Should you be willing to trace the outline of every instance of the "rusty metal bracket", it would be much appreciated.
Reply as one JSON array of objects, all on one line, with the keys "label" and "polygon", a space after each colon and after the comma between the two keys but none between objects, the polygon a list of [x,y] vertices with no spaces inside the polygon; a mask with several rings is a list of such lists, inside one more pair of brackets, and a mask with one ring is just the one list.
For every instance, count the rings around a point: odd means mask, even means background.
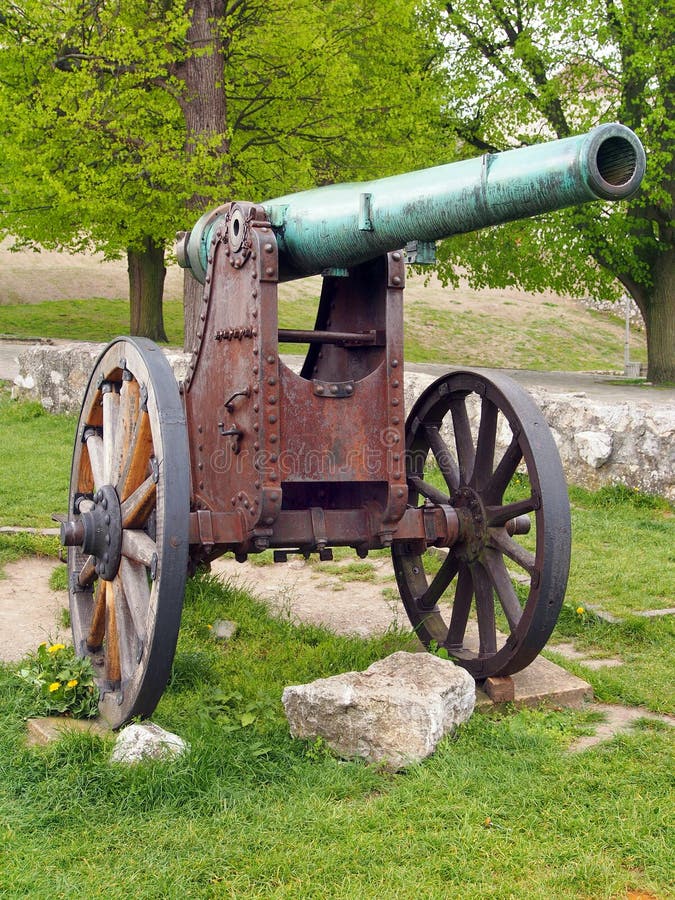
[{"label": "rusty metal bracket", "polygon": [[354,381],[336,382],[330,382],[314,379],[312,382],[314,394],[318,396],[323,397],[338,399],[352,396],[354,392]]},{"label": "rusty metal bracket", "polygon": [[218,429],[221,436],[231,436],[236,437],[238,441],[243,435],[243,431],[235,426],[228,429],[225,428],[225,424],[222,422],[218,422]]},{"label": "rusty metal bracket", "polygon": [[328,542],[326,527],[325,517],[323,508],[317,507],[310,507],[310,514],[315,541],[317,549],[321,551],[325,549]]},{"label": "rusty metal bracket", "polygon": [[251,390],[248,386],[244,389],[236,391],[231,395],[229,399],[225,401],[224,405],[228,412],[233,413],[234,409],[233,401],[238,397],[245,397],[249,398],[251,394]]}]

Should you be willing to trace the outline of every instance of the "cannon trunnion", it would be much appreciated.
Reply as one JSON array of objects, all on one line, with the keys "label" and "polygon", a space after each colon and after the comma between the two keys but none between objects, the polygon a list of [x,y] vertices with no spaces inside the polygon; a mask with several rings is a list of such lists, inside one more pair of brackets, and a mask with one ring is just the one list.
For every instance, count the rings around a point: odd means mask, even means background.
[{"label": "cannon trunnion", "polygon": [[[292,552],[330,558],[332,547],[348,546],[360,555],[390,547],[401,598],[420,640],[443,648],[478,679],[515,673],[533,661],[553,630],[564,595],[569,565],[570,525],[566,486],[554,440],[533,401],[510,379],[462,369],[448,372],[425,391],[406,416],[403,377],[403,293],[405,278],[404,242],[416,237],[429,242],[448,233],[593,198],[626,196],[638,186],[645,160],[637,138],[620,126],[604,126],[587,136],[536,149],[535,197],[525,190],[527,165],[494,158],[480,164],[472,196],[480,201],[469,215],[450,206],[438,224],[426,227],[423,202],[412,204],[412,175],[369,184],[321,189],[262,204],[231,202],[206,215],[182,241],[179,256],[204,284],[193,352],[180,390],[162,353],[151,342],[136,338],[117,338],[102,353],[85,393],[74,451],[68,515],[61,532],[68,549],[72,627],[77,652],[91,657],[98,670],[102,712],[114,726],[153,712],[170,672],[187,572],[230,551],[243,561],[249,554],[272,548],[280,561]],[[314,330],[278,329],[278,281],[326,268]],[[279,341],[309,344],[301,371],[293,371],[279,357]],[[455,172],[452,188],[469,197],[467,163]],[[541,197],[542,171],[559,192]],[[408,213],[385,204],[391,190],[404,203]],[[433,178],[422,172],[418,191],[423,201]],[[517,185],[504,202],[509,168]]]}]

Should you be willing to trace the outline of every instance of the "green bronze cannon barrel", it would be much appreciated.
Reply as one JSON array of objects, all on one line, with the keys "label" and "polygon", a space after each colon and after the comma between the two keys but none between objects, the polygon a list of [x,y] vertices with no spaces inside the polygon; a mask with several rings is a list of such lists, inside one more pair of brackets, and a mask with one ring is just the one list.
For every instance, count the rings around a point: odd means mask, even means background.
[{"label": "green bronze cannon barrel", "polygon": [[[262,202],[275,232],[280,252],[280,269],[284,280],[319,273],[328,268],[347,268],[406,245],[410,241],[434,242],[446,237],[599,199],[609,201],[625,199],[636,193],[645,171],[645,153],[639,140],[631,130],[619,124],[605,124],[586,134],[371,181],[326,186]],[[206,270],[207,247],[222,218],[214,211],[203,216],[177,249],[180,263],[202,281]]]}]

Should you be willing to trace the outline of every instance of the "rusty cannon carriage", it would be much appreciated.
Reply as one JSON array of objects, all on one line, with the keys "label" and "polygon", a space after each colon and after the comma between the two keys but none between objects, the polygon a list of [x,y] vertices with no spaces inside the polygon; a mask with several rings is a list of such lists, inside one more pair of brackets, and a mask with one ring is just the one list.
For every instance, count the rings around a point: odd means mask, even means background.
[{"label": "rusty cannon carriage", "polygon": [[[508,378],[465,369],[450,371],[425,390],[406,415],[404,399],[403,295],[407,244],[415,240],[418,263],[446,236],[591,200],[614,201],[634,194],[644,173],[644,151],[634,134],[620,125],[603,125],[585,135],[361,184],[334,185],[260,203],[230,202],[204,215],[178,245],[179,260],[205,286],[186,378],[179,386],[161,349],[145,338],[119,337],[99,357],[85,393],[75,441],[68,511],[60,528],[68,556],[71,619],[76,653],[92,657],[101,694],[100,710],[113,726],[153,712],[171,672],[187,573],[229,551],[239,560],[270,547],[280,562],[291,552],[330,559],[333,547],[351,547],[362,558],[375,549],[390,548],[397,582],[411,624],[422,642],[442,647],[477,679],[512,674],[528,665],[542,649],[556,622],[566,587],[570,553],[570,519],[566,485],[554,440],[534,402]],[[279,281],[321,273],[323,281],[314,330],[279,329],[277,293]],[[280,359],[279,341],[309,346],[298,373]]]}]

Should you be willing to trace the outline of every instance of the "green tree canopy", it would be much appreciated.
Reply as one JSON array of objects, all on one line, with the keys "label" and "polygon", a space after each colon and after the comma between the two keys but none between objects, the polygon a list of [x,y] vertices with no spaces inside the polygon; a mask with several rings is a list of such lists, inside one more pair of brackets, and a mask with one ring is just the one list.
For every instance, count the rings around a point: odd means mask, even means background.
[{"label": "green tree canopy", "polygon": [[[73,250],[93,248],[112,258],[127,253],[131,277],[132,331],[162,338],[161,305],[165,247],[178,229],[191,227],[197,211],[235,197],[258,200],[342,177],[364,177],[425,163],[437,150],[432,138],[433,88],[432,56],[409,0],[377,0],[368,4],[337,0],[319,4],[305,0],[233,0],[173,2],[61,0],[54,4],[0,0],[0,113],[4,121],[0,141],[0,233],[15,235],[20,243]],[[158,304],[161,318],[143,320],[142,311]]]},{"label": "green tree canopy", "polygon": [[553,0],[453,0],[425,6],[430,30],[438,36],[446,78],[445,126],[464,142],[465,153],[490,152],[583,132],[604,121],[620,121],[637,132],[647,150],[647,175],[635,199],[610,206],[599,203],[452,239],[441,248],[442,277],[455,281],[460,266],[474,286],[518,286],[527,290],[551,289],[574,294],[613,298],[628,290],[642,312],[647,332],[650,379],[658,382],[675,380],[675,255],[673,240],[675,48],[673,0],[590,0],[582,5]]}]

